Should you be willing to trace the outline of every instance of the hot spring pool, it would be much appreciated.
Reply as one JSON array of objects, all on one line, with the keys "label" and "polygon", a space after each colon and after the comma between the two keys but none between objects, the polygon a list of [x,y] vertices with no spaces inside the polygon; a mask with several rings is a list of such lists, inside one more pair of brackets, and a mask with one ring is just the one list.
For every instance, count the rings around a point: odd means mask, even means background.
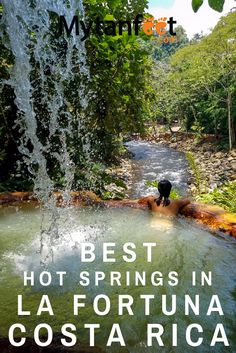
[{"label": "hot spring pool", "polygon": [[[1,227],[0,240],[0,256],[1,260],[0,277],[1,281],[0,300],[0,337],[7,337],[9,327],[15,323],[22,323],[26,329],[26,336],[33,337],[34,327],[40,323],[46,323],[53,328],[54,335],[60,335],[62,324],[71,323],[76,326],[78,341],[86,344],[88,340],[88,329],[84,329],[84,324],[94,323],[100,324],[100,328],[96,330],[95,345],[108,352],[150,353],[159,351],[168,353],[173,352],[185,353],[236,352],[236,337],[235,333],[236,323],[236,242],[213,236],[183,219],[167,220],[160,218],[155,219],[145,211],[130,209],[107,209],[99,210],[71,208],[66,215],[62,209],[59,227],[59,236],[44,240],[44,247],[40,242],[41,210],[26,205],[19,208],[12,206],[5,207],[0,210]],[[164,346],[160,349],[154,340],[152,347],[147,347],[147,324],[160,323],[164,329],[163,340]],[[197,347],[191,347],[186,342],[186,328],[193,323],[199,324],[203,330],[203,343]],[[123,348],[116,344],[106,348],[106,343],[113,323],[119,323],[126,344]],[[210,344],[217,323],[223,323],[230,345],[225,348],[221,342],[211,348]],[[108,296],[110,303],[110,309],[108,315],[100,316],[94,312],[94,298],[101,294]],[[94,243],[96,259],[91,263],[81,263],[81,243]],[[200,315],[196,316],[191,309],[189,315],[185,315],[185,294],[192,298],[199,293]],[[132,315],[124,309],[123,315],[119,315],[119,295],[133,296]],[[36,315],[41,298],[45,293],[50,299],[54,316],[44,313]],[[220,316],[218,312],[206,316],[212,295],[218,295],[224,315]],[[123,244],[134,243],[136,260],[132,262],[125,262],[123,258],[124,253]],[[114,243],[114,254],[109,254],[116,262],[102,262],[103,243]],[[167,308],[171,310],[171,297],[176,295],[176,313],[170,316],[162,314],[162,296],[166,296]],[[86,295],[85,306],[80,308],[78,316],[73,313],[73,295]],[[23,287],[23,271],[34,271],[35,285]],[[17,297],[21,293],[23,300],[23,309],[32,312],[29,316],[17,317]],[[52,274],[52,282],[50,286],[42,286],[38,279],[42,270]],[[201,273],[212,271],[212,285],[201,286]],[[150,314],[145,316],[144,301],[140,295],[154,295],[154,299],[150,301]],[[151,262],[147,262],[147,249],[142,243],[154,243]],[[172,324],[178,324],[177,347],[173,346]],[[168,275],[174,272],[178,273],[178,285],[170,285]],[[44,257],[49,253],[53,260],[42,268],[40,250]],[[61,287],[59,283],[57,271],[67,272]],[[119,280],[113,280],[111,286],[111,273],[120,272]],[[196,272],[196,286],[191,286],[192,272]],[[199,335],[194,331],[192,335],[193,340],[197,341]],[[100,311],[105,310],[105,304],[101,300]],[[144,284],[138,278],[137,272],[143,277]],[[96,279],[95,273],[100,273],[100,280]],[[86,272],[87,276],[81,278],[81,274]]]}]

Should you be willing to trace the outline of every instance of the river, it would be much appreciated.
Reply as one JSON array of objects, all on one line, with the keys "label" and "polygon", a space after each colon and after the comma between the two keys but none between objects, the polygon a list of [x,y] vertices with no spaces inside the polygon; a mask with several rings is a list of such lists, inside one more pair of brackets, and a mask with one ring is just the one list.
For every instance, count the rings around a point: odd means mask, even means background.
[{"label": "river", "polygon": [[156,188],[146,186],[146,181],[151,181],[164,179],[168,179],[172,183],[173,187],[177,189],[180,195],[184,196],[187,192],[187,183],[189,178],[188,167],[188,163],[183,152],[180,152],[167,147],[148,142],[140,141],[130,141],[125,144],[131,153],[132,152],[134,156],[132,160],[133,179],[133,183],[128,192],[129,198],[138,198],[150,194],[156,193]]}]

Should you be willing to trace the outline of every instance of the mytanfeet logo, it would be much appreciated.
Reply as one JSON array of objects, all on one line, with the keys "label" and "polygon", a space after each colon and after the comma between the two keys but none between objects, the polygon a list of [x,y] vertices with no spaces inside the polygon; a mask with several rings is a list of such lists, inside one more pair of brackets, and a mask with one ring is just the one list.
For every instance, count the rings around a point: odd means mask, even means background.
[{"label": "mytanfeet logo", "polygon": [[105,35],[114,36],[121,35],[125,32],[129,35],[134,35],[138,36],[142,30],[147,36],[156,35],[159,39],[163,38],[163,42],[171,42],[175,41],[176,33],[173,26],[177,24],[173,17],[168,18],[166,17],[162,17],[157,20],[152,17],[145,18],[142,14],[138,14],[133,21],[127,20],[113,21],[115,20],[101,20],[99,17],[95,20],[86,21],[80,20],[78,16],[74,16],[69,24],[64,16],[59,16],[59,35],[62,35],[65,31],[68,36],[72,35],[71,34],[73,30],[76,35],[80,35],[82,41],[87,40],[92,33],[98,36]]}]

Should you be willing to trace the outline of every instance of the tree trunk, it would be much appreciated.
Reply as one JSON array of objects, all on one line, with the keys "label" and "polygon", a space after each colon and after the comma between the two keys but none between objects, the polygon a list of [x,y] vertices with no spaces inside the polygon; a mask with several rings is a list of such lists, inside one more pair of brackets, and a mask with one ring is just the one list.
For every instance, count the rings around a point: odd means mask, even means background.
[{"label": "tree trunk", "polygon": [[231,94],[232,93],[228,92],[227,102],[228,118],[228,126],[229,142],[229,150],[232,150],[233,145],[234,141],[234,134],[232,124],[231,109],[232,99]]}]

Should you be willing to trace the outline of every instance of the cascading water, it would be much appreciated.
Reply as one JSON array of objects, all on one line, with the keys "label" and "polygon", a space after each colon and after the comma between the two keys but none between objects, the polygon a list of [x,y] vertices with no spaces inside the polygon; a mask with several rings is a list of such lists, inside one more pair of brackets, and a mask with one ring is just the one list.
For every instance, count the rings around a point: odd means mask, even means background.
[{"label": "cascading water", "polygon": [[[56,24],[55,16],[64,16],[69,24],[75,13],[79,13],[82,19],[85,15],[81,0],[68,1],[64,0],[53,1],[49,0],[9,0],[2,0],[3,16],[2,20],[6,33],[2,34],[3,40],[14,55],[14,64],[10,79],[4,83],[9,85],[14,89],[15,97],[15,103],[18,109],[18,118],[16,124],[22,133],[21,144],[19,148],[22,154],[34,181],[34,192],[37,198],[42,201],[46,210],[50,210],[51,219],[49,227],[42,224],[41,241],[42,262],[46,263],[52,251],[53,242],[59,237],[58,222],[59,215],[56,206],[56,199],[53,194],[55,187],[55,182],[49,171],[49,164],[55,163],[59,171],[63,184],[62,192],[64,205],[69,202],[71,189],[74,178],[75,167],[70,154],[70,147],[68,142],[73,134],[78,135],[84,148],[85,158],[89,156],[89,132],[86,133],[86,129],[84,121],[84,112],[88,103],[88,95],[85,91],[85,86],[84,82],[89,81],[89,70],[86,64],[86,51],[84,43],[72,31],[71,36],[56,36],[55,28]],[[81,108],[80,116],[76,116],[67,99],[65,92],[69,87],[74,75],[78,75],[78,71],[80,76],[77,87],[77,99]],[[77,132],[74,132],[76,119]],[[89,119],[86,115],[86,125]]]}]

